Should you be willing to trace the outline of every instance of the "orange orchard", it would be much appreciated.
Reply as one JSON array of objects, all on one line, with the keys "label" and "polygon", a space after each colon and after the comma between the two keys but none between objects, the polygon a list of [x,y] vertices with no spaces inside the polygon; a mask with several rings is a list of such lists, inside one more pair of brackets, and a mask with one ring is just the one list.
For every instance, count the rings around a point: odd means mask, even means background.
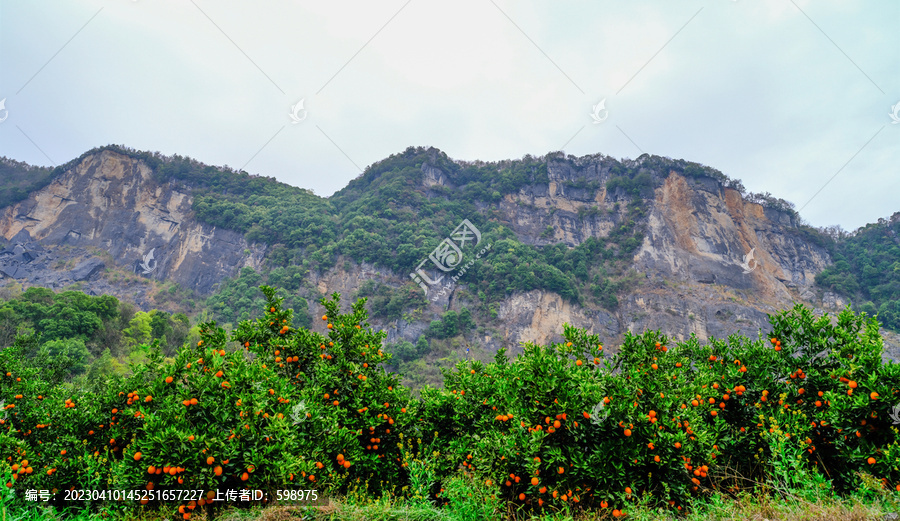
[{"label": "orange orchard", "polygon": [[[341,314],[338,294],[323,300],[325,335],[297,327],[272,288],[263,288],[267,303],[262,318],[240,323],[230,337],[213,323],[200,324],[201,341],[180,349],[171,362],[154,350],[129,378],[111,379],[108,388],[96,396],[43,382],[40,369],[27,363],[14,346],[0,352],[0,442],[0,473],[8,472],[7,488],[58,489],[70,483],[89,483],[89,471],[136,489],[264,488],[278,484],[305,482],[337,494],[365,482],[374,494],[411,485],[411,465],[427,465],[442,490],[456,479],[476,479],[485,495],[538,509],[566,504],[600,509],[620,518],[640,497],[652,497],[661,507],[682,511],[691,499],[713,486],[740,488],[739,479],[712,481],[723,455],[730,458],[731,471],[751,476],[759,459],[785,444],[798,449],[802,468],[833,477],[836,489],[853,487],[855,472],[865,469],[889,488],[900,487],[900,473],[890,464],[900,459],[899,443],[890,425],[891,405],[900,401],[898,373],[881,362],[878,340],[866,319],[846,311],[836,325],[817,320],[802,306],[773,316],[769,342],[673,341],[656,332],[626,336],[614,355],[603,351],[599,336],[564,325],[564,342],[543,346],[530,344],[512,361],[500,350],[492,362],[463,361],[446,374],[443,389],[425,389],[416,401],[395,375],[382,370],[392,356],[381,349],[385,333],[372,331],[361,300]],[[822,359],[810,338],[841,339],[832,349],[841,356]],[[189,505],[147,504],[185,514],[208,503]],[[444,492],[426,491],[437,502],[449,501]],[[243,348],[229,353],[230,340]]]}]

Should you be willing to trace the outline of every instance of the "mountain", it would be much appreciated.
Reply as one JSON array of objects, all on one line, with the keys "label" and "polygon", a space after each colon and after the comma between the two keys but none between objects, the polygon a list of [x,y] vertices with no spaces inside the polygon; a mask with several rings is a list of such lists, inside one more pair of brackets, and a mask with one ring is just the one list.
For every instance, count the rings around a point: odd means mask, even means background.
[{"label": "mountain", "polygon": [[51,288],[60,288],[75,282],[85,282],[85,288],[97,294],[106,293],[122,296],[146,305],[149,286],[135,284],[137,277],[122,280],[101,276],[104,270],[117,268],[155,280],[168,280],[202,294],[208,294],[214,285],[244,266],[260,267],[265,247],[248,243],[240,233],[203,223],[193,217],[191,189],[169,182],[162,182],[154,178],[147,163],[110,150],[104,150],[83,157],[58,172],[46,186],[29,194],[25,199],[0,211],[0,235],[11,243],[0,255],[0,275]]},{"label": "mountain", "polygon": [[[455,161],[435,148],[412,148],[374,164],[329,199],[267,178],[207,165],[191,159],[110,146],[99,148],[49,172],[28,193],[14,192],[0,180],[0,193],[10,193],[10,203],[0,213],[0,281],[59,288],[73,286],[94,294],[107,293],[136,302],[139,307],[199,312],[203,308],[220,321],[232,323],[258,314],[261,294],[254,287],[267,281],[300,303],[300,320],[321,331],[322,325],[308,316],[306,304],[338,291],[346,303],[355,296],[368,296],[373,324],[388,331],[387,343],[399,358],[401,371],[429,381],[439,366],[462,356],[490,359],[500,346],[520,352],[520,342],[558,342],[564,321],[597,332],[614,349],[624,332],[659,329],[674,339],[724,337],[736,332],[753,337],[768,329],[766,314],[802,302],[821,311],[837,312],[851,301],[890,315],[899,282],[892,274],[848,283],[855,262],[868,266],[898,266],[900,251],[883,241],[895,241],[899,215],[872,228],[861,245],[859,235],[805,226],[791,204],[768,194],[746,194],[741,183],[708,166],[648,154],[625,162],[599,154],[577,158],[559,153],[491,163]],[[893,331],[884,329],[886,357],[900,360],[900,342]],[[34,168],[6,160],[10,172]],[[878,260],[874,265],[859,253],[868,251]],[[317,304],[308,305],[313,316],[321,310]],[[427,284],[443,275],[441,286]]]}]

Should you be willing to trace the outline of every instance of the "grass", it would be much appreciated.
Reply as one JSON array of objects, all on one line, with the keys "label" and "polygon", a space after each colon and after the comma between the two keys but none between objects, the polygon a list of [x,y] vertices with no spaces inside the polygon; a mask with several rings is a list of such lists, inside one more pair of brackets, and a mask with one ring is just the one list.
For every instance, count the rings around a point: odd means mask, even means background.
[{"label": "grass", "polygon": [[[743,493],[734,499],[717,493],[693,503],[691,513],[679,516],[639,504],[627,510],[627,519],[635,521],[726,521],[833,521],[896,520],[900,519],[891,515],[900,512],[900,494],[864,487],[848,498],[823,497],[815,501],[809,501],[793,494],[777,497],[762,493],[755,494]],[[541,514],[532,513],[507,505],[504,512],[486,518],[483,506],[472,501],[463,501],[452,507],[438,508],[434,506],[386,496],[379,499],[338,498],[326,506],[314,507],[298,507],[280,506],[242,510],[234,509],[226,511],[216,517],[217,521],[483,521],[493,519],[511,521],[594,521],[613,519],[610,509],[595,511],[546,510]],[[64,517],[57,513],[34,509],[29,512],[7,514],[1,521],[106,521],[111,519],[126,521],[162,521],[170,518],[149,512],[144,514],[101,514],[75,513]],[[191,521],[206,521],[205,515],[194,514]]]},{"label": "grass", "polygon": [[[324,506],[275,506],[220,510],[215,517],[216,521],[534,521],[597,521],[614,519],[611,508],[590,510],[572,508],[567,505],[535,511],[523,506],[493,498],[494,491],[464,472],[442,483],[441,500],[448,504],[438,507],[430,500],[404,487],[402,491],[384,492],[379,498],[368,494],[368,487],[353,490],[348,495],[330,498]],[[654,502],[650,495],[636,498],[626,509],[628,521],[865,521],[900,521],[900,491],[882,488],[881,482],[870,474],[859,472],[856,490],[842,497],[815,480],[803,477],[794,489],[745,478],[746,488],[731,495],[707,488],[705,494],[695,497],[681,512],[649,506]],[[27,512],[15,512],[5,508],[0,496],[0,521],[174,521],[182,518],[168,516],[152,511],[126,511],[116,506],[96,512],[71,508],[65,514],[43,508],[37,503],[30,504]],[[412,488],[427,490],[434,476],[415,476]],[[191,521],[212,521],[198,509],[191,517]]]}]

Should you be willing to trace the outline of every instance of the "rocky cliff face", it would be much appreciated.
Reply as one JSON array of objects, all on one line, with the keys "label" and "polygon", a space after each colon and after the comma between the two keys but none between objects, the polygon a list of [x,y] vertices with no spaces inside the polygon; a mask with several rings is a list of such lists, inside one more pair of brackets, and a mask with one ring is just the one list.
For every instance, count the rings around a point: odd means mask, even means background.
[{"label": "rocky cliff face", "polygon": [[33,193],[21,203],[0,210],[0,235],[7,240],[7,255],[0,254],[0,276],[16,279],[30,284],[59,288],[80,280],[85,291],[126,297],[139,303],[145,302],[150,285],[113,283],[103,277],[106,268],[122,268],[147,279],[173,281],[202,295],[210,293],[215,284],[246,266],[259,268],[266,248],[247,243],[239,233],[209,226],[192,219],[191,196],[170,186],[157,183],[146,164],[113,151],[106,150],[86,157],[43,189]]},{"label": "rocky cliff face", "polygon": [[[522,342],[550,343],[561,340],[563,322],[599,334],[613,350],[626,331],[659,330],[678,341],[695,334],[702,340],[739,333],[752,338],[768,330],[766,315],[802,302],[820,311],[839,312],[846,303],[834,295],[818,292],[813,277],[832,261],[825,250],[805,238],[791,214],[752,203],[714,178],[655,172],[656,184],[639,217],[645,237],[633,256],[636,284],[628,294],[621,297],[616,311],[575,305],[548,291],[534,291],[513,295],[496,307],[496,316],[466,336],[465,345],[456,345],[461,354],[470,346],[473,356],[486,360],[501,346],[520,353]],[[266,252],[263,246],[248,244],[239,233],[207,226],[191,217],[191,195],[170,185],[159,185],[144,163],[110,150],[88,156],[44,188],[17,205],[0,210],[0,276],[56,289],[80,280],[86,292],[114,294],[147,306],[148,285],[111,279],[104,274],[110,269],[126,269],[144,280],[169,280],[204,294],[246,265],[259,270]],[[524,244],[541,245],[561,242],[573,247],[592,237],[605,238],[626,220],[630,196],[619,190],[607,191],[605,185],[614,175],[609,161],[598,155],[574,160],[548,160],[548,183],[530,184],[485,210],[494,211]],[[339,292],[348,308],[353,293],[369,278],[398,288],[409,281],[408,273],[391,273],[382,269],[340,258],[333,270],[309,275],[312,314],[322,311],[314,300]],[[472,308],[463,277],[452,291],[435,302],[421,315],[390,323],[370,322],[388,332],[387,342],[416,341],[432,320],[447,309]],[[449,174],[428,163],[423,165],[422,189],[453,188]],[[898,336],[885,332],[887,357],[900,359]],[[315,320],[313,328],[323,331],[324,325]]]},{"label": "rocky cliff face", "polygon": [[[621,300],[616,312],[574,305],[549,292],[533,291],[512,296],[499,305],[497,318],[471,339],[485,360],[501,346],[520,353],[522,342],[546,343],[560,341],[563,322],[582,327],[616,344],[626,331],[658,330],[679,341],[695,334],[699,339],[724,338],[737,333],[755,339],[769,329],[767,315],[801,302],[821,312],[839,313],[847,303],[834,294],[818,291],[813,277],[832,262],[826,250],[805,239],[791,214],[746,201],[739,192],[710,177],[688,178],[673,172],[661,180],[652,197],[646,201],[643,243],[633,257],[633,266],[641,278],[637,288]],[[604,187],[613,175],[603,158],[588,158],[576,162],[551,160],[548,165],[549,183],[528,186],[498,203],[502,222],[512,228],[522,243],[540,245],[562,242],[574,247],[590,237],[603,238],[623,222],[629,197],[622,193],[608,193]],[[339,267],[315,280],[321,295],[347,290],[375,274],[354,268],[352,274]],[[427,319],[421,323],[383,325],[389,332],[389,343],[403,339],[414,343],[427,325]],[[431,165],[422,165],[424,187],[442,186],[454,188],[447,175]],[[454,299],[455,291],[431,305],[434,314],[466,305],[465,300]],[[895,335],[882,331],[885,337],[885,358],[900,359],[900,343]],[[385,284],[400,285],[407,280],[401,273],[376,276]],[[575,187],[577,183],[602,187],[597,189]]]}]

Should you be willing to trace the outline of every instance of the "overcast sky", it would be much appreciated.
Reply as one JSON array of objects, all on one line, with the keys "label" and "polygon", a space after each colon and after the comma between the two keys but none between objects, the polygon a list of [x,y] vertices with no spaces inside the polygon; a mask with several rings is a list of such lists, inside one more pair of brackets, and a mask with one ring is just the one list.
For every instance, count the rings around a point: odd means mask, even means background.
[{"label": "overcast sky", "polygon": [[[560,150],[576,155],[599,153],[633,159],[643,152],[704,163],[742,180],[748,191],[766,191],[795,203],[803,218],[817,227],[839,224],[849,231],[900,210],[900,124],[891,123],[892,106],[900,107],[900,0],[728,0],[630,1],[392,0],[388,1],[86,0],[0,0],[0,96],[6,108],[0,114],[0,155],[40,165],[61,164],[94,147],[114,143],[139,149],[190,156],[209,164],[228,165],[331,196],[368,165],[411,146],[436,146],[455,159],[499,160]],[[605,107],[594,124],[593,107],[604,100]]]}]

